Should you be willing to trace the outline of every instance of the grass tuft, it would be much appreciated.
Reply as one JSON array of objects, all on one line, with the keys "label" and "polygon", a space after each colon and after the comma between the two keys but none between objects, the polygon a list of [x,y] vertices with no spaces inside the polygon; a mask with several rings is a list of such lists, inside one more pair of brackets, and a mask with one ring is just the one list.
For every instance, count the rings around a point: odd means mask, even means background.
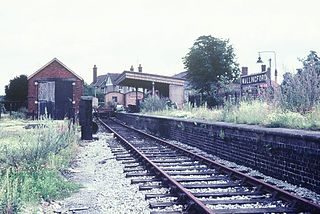
[{"label": "grass tuft", "polygon": [[26,121],[18,120],[8,120],[0,120],[0,140],[0,213],[16,213],[20,211],[22,207],[29,203],[36,203],[42,200],[50,200],[64,197],[79,188],[79,185],[66,181],[60,174],[60,170],[64,169],[68,164],[77,147],[77,138],[75,132],[75,127],[70,127],[67,121],[59,121],[45,120],[37,121],[40,125],[33,129],[25,129]]},{"label": "grass tuft", "polygon": [[208,121],[217,122],[217,121],[234,123],[258,125],[269,127],[279,127],[297,129],[303,129],[320,130],[320,103],[311,111],[303,114],[282,109],[276,106],[267,104],[266,102],[260,101],[245,101],[247,102],[242,102],[238,105],[225,104],[224,108],[218,109],[209,109],[205,106],[194,108],[192,108],[189,103],[183,110],[176,110],[174,109],[150,112],[148,114],[191,119],[200,119]]}]

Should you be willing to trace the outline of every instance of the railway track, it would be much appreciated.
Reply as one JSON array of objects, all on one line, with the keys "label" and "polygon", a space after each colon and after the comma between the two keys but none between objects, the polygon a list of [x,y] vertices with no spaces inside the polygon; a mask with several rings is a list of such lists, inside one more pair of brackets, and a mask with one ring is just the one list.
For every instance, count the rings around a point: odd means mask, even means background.
[{"label": "railway track", "polygon": [[[146,199],[150,200],[150,206],[153,214],[160,213],[174,214],[177,213],[220,213],[320,213],[320,206],[302,198],[242,173],[234,170],[195,153],[191,153],[184,149],[163,140],[110,119],[104,120],[99,119],[100,123],[112,132],[122,144],[114,143],[110,146],[117,159],[125,165],[124,170],[127,177],[131,177],[131,182],[140,184],[139,189],[151,192],[146,194]],[[153,189],[165,189],[160,193],[152,193]]]}]

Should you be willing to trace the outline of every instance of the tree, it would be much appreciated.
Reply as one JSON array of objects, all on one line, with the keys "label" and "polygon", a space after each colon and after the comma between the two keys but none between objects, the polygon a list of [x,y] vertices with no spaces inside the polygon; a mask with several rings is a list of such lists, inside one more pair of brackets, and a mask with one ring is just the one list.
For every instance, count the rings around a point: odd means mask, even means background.
[{"label": "tree", "polygon": [[240,71],[238,65],[236,61],[233,47],[229,44],[229,40],[224,40],[210,36],[201,36],[198,38],[190,49],[189,53],[183,58],[184,65],[187,70],[187,77],[191,83],[191,85],[201,93],[204,93],[210,96],[212,95],[216,95],[219,93],[219,89],[228,82],[231,82],[235,80],[239,77]]},{"label": "tree", "polygon": [[320,100],[320,61],[315,51],[311,51],[307,58],[301,60],[303,64],[303,68],[297,70],[299,71],[295,74],[286,73],[284,76],[284,79],[281,85],[281,102],[283,107],[290,110],[304,113],[311,110]]},{"label": "tree", "polygon": [[316,72],[320,74],[320,59],[317,55],[316,51],[310,51],[310,52],[306,59],[300,59],[300,61],[302,61],[304,68],[311,67],[313,67],[316,71]]},{"label": "tree", "polygon": [[86,96],[93,96],[94,94],[93,89],[94,88],[86,83],[84,83],[84,90],[83,95]]},{"label": "tree", "polygon": [[25,75],[21,75],[18,77],[13,78],[15,79],[11,79],[9,85],[6,85],[5,88],[5,101],[8,102],[14,102],[15,104],[15,110],[23,106],[26,106],[27,97],[28,93],[28,83],[27,76]]}]

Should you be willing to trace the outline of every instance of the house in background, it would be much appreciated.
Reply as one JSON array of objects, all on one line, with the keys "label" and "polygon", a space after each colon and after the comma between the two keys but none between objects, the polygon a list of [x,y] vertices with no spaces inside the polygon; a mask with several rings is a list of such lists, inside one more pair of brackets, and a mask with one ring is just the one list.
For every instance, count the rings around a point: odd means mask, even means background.
[{"label": "house in background", "polygon": [[54,58],[49,62],[38,70],[28,77],[28,114],[34,114],[38,116],[45,115],[52,117],[54,119],[64,119],[67,115],[69,118],[73,114],[79,110],[79,104],[83,91],[83,79],[56,58]]},{"label": "house in background", "polygon": [[[98,66],[94,65],[93,70],[93,81],[90,85],[93,89],[95,95],[99,94],[103,94],[104,95],[104,99],[105,105],[115,104],[119,104],[128,107],[128,105],[134,105],[136,104],[136,100],[132,98],[136,96],[136,89],[133,87],[121,86],[116,84],[115,81],[121,74],[122,73],[108,73],[104,75],[99,75],[99,77],[97,71],[97,67]],[[143,93],[141,88],[139,88],[137,93],[138,95],[138,99],[141,100],[143,99]],[[138,68],[138,69],[140,73],[141,71],[142,73],[142,68],[140,64]],[[131,66],[130,70],[133,71],[133,66]]]}]

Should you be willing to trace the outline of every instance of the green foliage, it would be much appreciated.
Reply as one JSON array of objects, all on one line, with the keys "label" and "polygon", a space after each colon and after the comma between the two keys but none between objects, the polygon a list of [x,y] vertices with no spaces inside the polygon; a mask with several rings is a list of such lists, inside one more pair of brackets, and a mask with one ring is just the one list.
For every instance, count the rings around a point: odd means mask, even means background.
[{"label": "green foliage", "polygon": [[280,108],[276,106],[267,104],[266,102],[260,101],[244,101],[237,105],[232,105],[232,103],[226,103],[223,109],[209,109],[205,106],[197,108],[192,108],[189,104],[182,110],[166,110],[147,113],[150,114],[181,118],[196,119],[200,119],[214,122],[218,121],[235,123],[260,125],[270,127],[282,127],[287,128],[320,130],[320,104],[319,104],[309,112],[305,114],[289,111],[284,111]]},{"label": "green foliage", "polygon": [[17,102],[16,107],[16,108],[20,108],[22,106],[26,106],[26,104],[28,93],[28,83],[27,76],[25,75],[21,75],[18,77],[13,78],[15,79],[11,79],[9,85],[6,85],[5,88],[5,100],[8,101],[13,101]]},{"label": "green foliage", "polygon": [[80,186],[77,184],[72,183],[65,180],[54,170],[50,169],[45,169],[43,168],[36,171],[20,171],[16,169],[12,168],[8,168],[5,172],[5,176],[2,176],[2,180],[0,183],[4,188],[0,190],[0,211],[7,213],[17,213],[21,208],[22,203],[30,203],[38,202],[40,198],[47,201],[54,199],[60,199],[67,196],[72,192],[78,189]]},{"label": "green foliage", "polygon": [[249,102],[242,102],[236,107],[232,107],[230,110],[230,107],[225,107],[224,110],[224,116],[222,120],[226,122],[238,123],[251,124],[261,124],[262,120],[263,122],[267,116],[270,112],[269,106],[265,102],[259,101],[251,101]]},{"label": "green foliage", "polygon": [[[76,190],[80,186],[67,181],[60,175],[59,171],[68,165],[73,153],[75,152],[77,139],[74,126],[69,128],[69,124],[47,120],[43,120],[36,128],[27,130],[19,127],[25,122],[21,121],[17,121],[7,126],[0,124],[3,130],[6,128],[9,131],[0,131],[1,142],[0,147],[0,212],[16,213],[23,205],[29,202],[38,202],[40,199],[49,200],[60,198],[67,195],[72,191]],[[11,126],[16,129],[11,132]]]},{"label": "green foliage", "polygon": [[146,98],[145,98],[143,102],[141,104],[141,109],[143,112],[147,112],[160,111],[164,110],[168,108],[168,105],[167,105],[169,101],[166,99],[160,98],[157,96],[150,96]]},{"label": "green foliage", "polygon": [[315,52],[311,52],[308,56],[306,60],[303,61],[304,68],[300,70],[295,74],[286,73],[284,76],[284,80],[281,86],[281,104],[283,108],[291,111],[305,113],[311,110],[320,100],[320,61]]},{"label": "green foliage", "polygon": [[105,99],[105,94],[102,92],[96,92],[96,97],[98,98],[98,102],[100,103],[104,103]]},{"label": "green foliage", "polygon": [[83,95],[86,96],[93,96],[94,95],[94,91],[93,87],[89,85],[86,83],[84,83],[84,88]]},{"label": "green foliage", "polygon": [[320,73],[320,59],[317,55],[316,51],[310,51],[310,54],[306,57],[308,58],[302,59],[299,60],[303,62],[303,66],[306,67],[314,67],[317,72]]},{"label": "green foliage", "polygon": [[222,81],[234,81],[239,75],[239,70],[237,62],[236,63],[233,47],[229,44],[229,40],[224,40],[214,37],[210,36],[200,36],[195,42],[187,55],[183,58],[183,62],[188,73],[187,76],[191,83],[194,88],[199,90],[201,93],[205,92],[208,94],[212,94],[212,88],[221,88],[220,83]]},{"label": "green foliage", "polygon": [[22,107],[17,110],[19,111],[14,111],[10,114],[12,114],[11,117],[11,118],[16,119],[22,119],[26,118],[27,111],[28,111],[26,107]]},{"label": "green foliage", "polygon": [[275,113],[268,115],[266,125],[269,127],[278,127],[297,128],[299,129],[308,128],[307,122],[307,118],[299,113],[295,112],[282,112],[278,113]]}]

